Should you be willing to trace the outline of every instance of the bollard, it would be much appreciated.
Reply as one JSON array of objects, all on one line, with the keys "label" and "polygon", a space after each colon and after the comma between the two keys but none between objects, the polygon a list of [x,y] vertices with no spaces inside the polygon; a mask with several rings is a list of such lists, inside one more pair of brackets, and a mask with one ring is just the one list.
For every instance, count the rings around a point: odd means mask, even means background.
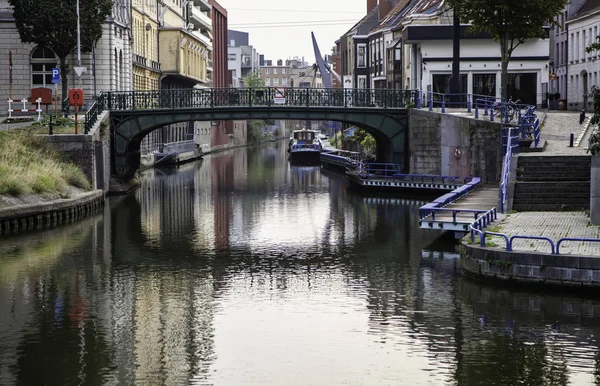
[{"label": "bollard", "polygon": [[570,133],[570,138],[569,147],[574,147],[574,133]]},{"label": "bollard", "polygon": [[49,135],[53,135],[53,128],[54,124],[52,120],[53,120],[53,115],[51,114],[50,113],[49,130]]}]

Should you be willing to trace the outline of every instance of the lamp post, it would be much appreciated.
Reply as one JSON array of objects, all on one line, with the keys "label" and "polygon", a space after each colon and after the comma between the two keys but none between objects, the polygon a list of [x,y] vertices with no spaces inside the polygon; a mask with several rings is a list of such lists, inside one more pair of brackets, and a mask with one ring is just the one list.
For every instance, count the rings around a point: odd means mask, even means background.
[{"label": "lamp post", "polygon": [[77,24],[77,66],[81,66],[81,58],[80,37],[80,15],[79,0],[77,0],[76,4]]}]

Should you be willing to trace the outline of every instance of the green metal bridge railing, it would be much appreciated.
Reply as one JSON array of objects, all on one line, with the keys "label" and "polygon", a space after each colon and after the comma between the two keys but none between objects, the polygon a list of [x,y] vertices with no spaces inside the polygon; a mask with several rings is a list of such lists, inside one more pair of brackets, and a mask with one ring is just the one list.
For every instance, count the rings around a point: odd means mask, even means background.
[{"label": "green metal bridge railing", "polygon": [[416,106],[418,95],[417,90],[357,89],[273,88],[207,88],[205,89],[180,89],[149,91],[137,91],[109,92],[101,93],[86,113],[85,120],[85,132],[88,133],[97,121],[100,114],[105,111],[177,109],[196,108],[241,107],[296,107],[317,108],[328,107],[349,108],[371,108],[394,109]]}]

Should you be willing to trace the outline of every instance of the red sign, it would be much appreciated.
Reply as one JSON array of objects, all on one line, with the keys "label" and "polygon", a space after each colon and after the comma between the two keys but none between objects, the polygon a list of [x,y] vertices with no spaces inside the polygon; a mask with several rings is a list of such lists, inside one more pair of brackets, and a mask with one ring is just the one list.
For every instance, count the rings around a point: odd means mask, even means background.
[{"label": "red sign", "polygon": [[69,89],[69,104],[72,106],[83,106],[84,102],[84,94],[83,89]]}]

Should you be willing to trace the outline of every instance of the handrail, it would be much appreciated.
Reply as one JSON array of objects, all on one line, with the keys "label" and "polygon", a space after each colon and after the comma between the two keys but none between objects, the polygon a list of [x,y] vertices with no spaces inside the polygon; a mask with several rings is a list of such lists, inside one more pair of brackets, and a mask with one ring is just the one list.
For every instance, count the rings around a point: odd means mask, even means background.
[{"label": "handrail", "polygon": [[419,216],[420,220],[422,220],[429,216],[434,214],[436,210],[437,211],[445,208],[446,206],[464,196],[470,192],[480,183],[481,179],[478,177],[472,177],[467,183],[467,179],[465,179],[465,184],[457,188],[450,192],[445,194],[431,202],[419,208]]},{"label": "handrail", "polygon": [[556,244],[556,254],[560,254],[560,246],[563,242],[568,241],[588,242],[600,242],[600,239],[586,238],[581,238],[565,237],[560,239],[559,239]]},{"label": "handrail", "polygon": [[485,248],[485,240],[487,236],[495,236],[502,237],[505,241],[505,250],[510,251],[514,251],[513,244],[514,240],[518,239],[529,240],[538,240],[547,241],[550,245],[552,254],[560,255],[560,245],[567,241],[600,243],[600,239],[590,238],[564,237],[555,242],[552,238],[546,236],[518,235],[509,236],[503,233],[483,231],[483,229],[488,224],[482,224],[478,218],[476,221],[469,225],[470,235],[471,242],[475,242],[475,234],[478,234],[480,238],[480,245]]},{"label": "handrail", "polygon": [[505,213],[506,208],[507,194],[507,188],[510,181],[511,165],[511,159],[516,149],[518,152],[518,143],[515,147],[513,144],[513,138],[514,138],[512,133],[513,129],[512,127],[507,127],[508,131],[506,149],[503,163],[502,180],[500,186],[500,209],[501,213]]}]

